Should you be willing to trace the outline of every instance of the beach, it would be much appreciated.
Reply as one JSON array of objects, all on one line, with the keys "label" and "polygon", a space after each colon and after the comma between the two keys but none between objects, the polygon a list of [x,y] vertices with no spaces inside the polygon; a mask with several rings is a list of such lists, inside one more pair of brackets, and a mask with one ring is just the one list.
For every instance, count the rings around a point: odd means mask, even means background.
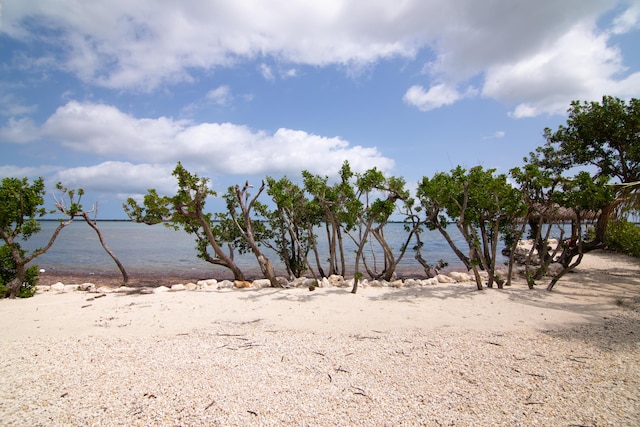
[{"label": "beach", "polygon": [[[0,369],[0,419],[5,426],[141,425],[178,426],[245,425],[351,425],[374,426],[419,425],[521,425],[640,426],[640,264],[638,259],[600,251],[585,255],[582,265],[558,283],[552,292],[545,291],[546,281],[532,291],[518,278],[510,288],[475,290],[475,283],[440,284],[426,287],[363,287],[353,296],[349,288],[223,289],[213,292],[189,291],[155,293],[41,293],[30,299],[0,301],[3,323],[0,333],[4,359]],[[131,278],[144,285],[185,283],[192,278]],[[42,281],[87,282],[87,277],[45,275]],[[115,286],[117,277],[94,277],[97,286],[102,279]]]}]

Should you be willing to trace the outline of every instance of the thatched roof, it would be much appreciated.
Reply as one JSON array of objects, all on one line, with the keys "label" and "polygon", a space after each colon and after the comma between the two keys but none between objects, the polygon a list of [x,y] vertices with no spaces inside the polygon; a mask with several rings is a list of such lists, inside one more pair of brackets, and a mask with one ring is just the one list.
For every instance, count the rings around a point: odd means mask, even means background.
[{"label": "thatched roof", "polygon": [[[533,217],[538,218],[543,217],[544,222],[563,221],[572,221],[576,219],[576,212],[572,209],[561,207],[558,205],[547,206],[542,204],[536,204],[533,208],[534,210]],[[601,214],[601,210],[596,211],[582,211],[580,219],[583,221],[596,221]]]}]

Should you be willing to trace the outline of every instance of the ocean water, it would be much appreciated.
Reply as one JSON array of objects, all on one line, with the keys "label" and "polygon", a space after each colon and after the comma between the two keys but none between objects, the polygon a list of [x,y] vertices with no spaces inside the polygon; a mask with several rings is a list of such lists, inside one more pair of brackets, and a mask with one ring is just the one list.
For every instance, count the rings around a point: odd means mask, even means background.
[{"label": "ocean water", "polygon": [[[161,225],[150,226],[126,221],[99,221],[98,225],[109,248],[114,252],[129,274],[187,274],[197,277],[208,277],[225,278],[230,276],[227,269],[207,263],[197,257],[194,238],[181,230],[177,231]],[[62,230],[52,247],[43,255],[37,258],[33,263],[46,270],[75,273],[120,274],[116,265],[102,247],[94,230],[80,218]],[[444,239],[437,231],[425,231],[421,237],[424,243],[423,256],[430,264],[435,264],[440,258],[449,263],[449,269],[460,269],[464,268]],[[32,249],[44,246],[58,224],[56,221],[42,221],[42,231],[22,244],[23,248]],[[408,235],[402,223],[391,223],[385,229],[385,235],[391,246],[398,251]],[[397,270],[398,275],[420,275],[425,273],[414,257],[415,253],[409,248]],[[259,275],[259,267],[253,254],[235,255],[235,261],[247,275]],[[265,253],[275,265],[276,273],[284,275],[286,271],[275,254],[266,248]],[[347,244],[347,266],[353,265],[355,249],[353,244]],[[463,248],[463,239],[452,225],[449,231],[459,247]],[[324,254],[329,254],[326,245],[320,248]],[[349,243],[349,239],[345,237],[345,242]]]}]

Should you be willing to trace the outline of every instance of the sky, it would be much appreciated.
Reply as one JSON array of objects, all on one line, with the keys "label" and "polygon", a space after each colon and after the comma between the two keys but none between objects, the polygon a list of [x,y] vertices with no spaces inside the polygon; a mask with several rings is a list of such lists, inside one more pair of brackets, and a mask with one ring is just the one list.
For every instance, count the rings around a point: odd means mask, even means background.
[{"label": "sky", "polygon": [[[390,176],[403,177],[411,190],[422,177],[448,171],[457,166],[495,168],[499,174],[523,163],[523,157],[544,143],[543,130],[565,124],[571,100],[599,101],[604,94],[627,99],[640,97],[640,1],[590,0],[366,0],[206,0],[112,0],[105,2],[74,0],[3,0],[0,4],[0,177],[45,177],[48,204],[56,198],[55,183],[85,190],[84,208],[98,202],[100,219],[126,219],[121,204],[130,196],[138,200],[151,188],[169,196],[177,187],[171,172],[179,160],[190,171],[209,178],[213,189],[222,195],[230,185],[250,183],[257,187],[266,176],[300,180],[303,169],[333,179],[346,159],[357,173],[375,167]],[[212,209],[224,209],[220,200],[213,200]]]}]

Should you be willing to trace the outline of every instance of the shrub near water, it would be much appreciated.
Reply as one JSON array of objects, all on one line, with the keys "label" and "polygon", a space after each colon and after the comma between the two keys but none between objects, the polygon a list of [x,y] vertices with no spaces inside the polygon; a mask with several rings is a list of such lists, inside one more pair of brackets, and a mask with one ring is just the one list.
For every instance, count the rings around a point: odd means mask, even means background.
[{"label": "shrub near water", "polygon": [[635,224],[624,219],[620,220],[617,220],[609,224],[606,234],[606,245],[611,249],[640,258],[640,228]]},{"label": "shrub near water", "polygon": [[[15,263],[11,256],[10,248],[6,245],[0,246],[0,298],[3,298],[7,296],[7,290],[6,285],[16,277],[16,268]],[[37,266],[30,266],[26,271],[25,280],[19,290],[17,297],[20,298],[25,298],[32,297],[36,291],[35,285],[37,284],[39,271]]]}]

